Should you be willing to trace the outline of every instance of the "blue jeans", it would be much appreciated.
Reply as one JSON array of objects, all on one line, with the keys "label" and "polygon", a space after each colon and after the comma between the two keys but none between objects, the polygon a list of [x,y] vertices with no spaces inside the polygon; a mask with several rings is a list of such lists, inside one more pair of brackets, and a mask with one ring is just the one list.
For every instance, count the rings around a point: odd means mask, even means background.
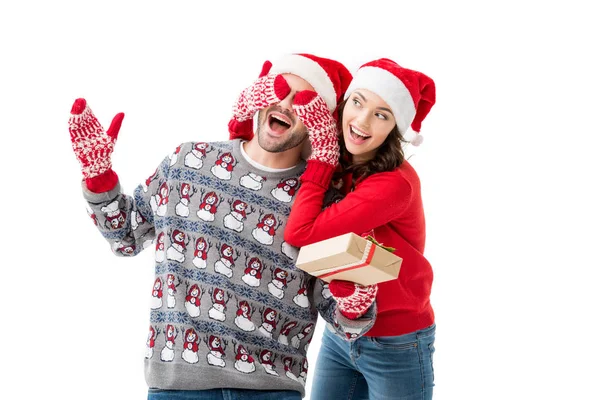
[{"label": "blue jeans", "polygon": [[434,352],[435,324],[428,328],[400,336],[382,337],[362,337],[353,342],[347,342],[331,333],[327,327],[324,331],[321,347],[315,368],[315,372],[311,395],[311,400],[357,400],[361,399],[384,400],[431,400],[433,395],[434,378],[432,357]]},{"label": "blue jeans", "polygon": [[149,389],[148,394],[148,400],[243,400],[247,399],[258,400],[301,400],[301,394],[297,391],[270,391],[238,389],[223,389],[199,390],[173,390]]}]

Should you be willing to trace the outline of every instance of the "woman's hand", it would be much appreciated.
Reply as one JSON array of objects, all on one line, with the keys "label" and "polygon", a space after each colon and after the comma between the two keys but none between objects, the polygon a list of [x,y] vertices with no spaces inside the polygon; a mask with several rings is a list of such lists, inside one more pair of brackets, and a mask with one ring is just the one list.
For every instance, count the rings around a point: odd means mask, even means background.
[{"label": "woman's hand", "polygon": [[329,285],[329,290],[336,301],[339,310],[341,314],[350,319],[356,319],[364,315],[375,300],[378,288],[377,284],[364,286],[353,282],[338,280],[332,280]]},{"label": "woman's hand", "polygon": [[309,138],[312,148],[312,152],[307,161],[314,160],[336,167],[339,161],[340,151],[337,132],[337,124],[330,112],[325,102],[315,91],[299,91],[294,98],[293,109],[308,130]]}]

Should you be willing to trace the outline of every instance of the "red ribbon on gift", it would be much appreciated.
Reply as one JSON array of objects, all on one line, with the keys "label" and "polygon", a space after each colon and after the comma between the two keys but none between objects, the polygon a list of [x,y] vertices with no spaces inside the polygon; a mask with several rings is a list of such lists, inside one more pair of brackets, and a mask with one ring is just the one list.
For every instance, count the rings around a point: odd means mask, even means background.
[{"label": "red ribbon on gift", "polygon": [[357,269],[369,265],[373,258],[376,247],[376,245],[374,245],[370,242],[368,242],[365,251],[368,251],[366,258],[362,260],[356,264],[351,264],[347,266],[318,276],[321,279],[340,273],[351,270]]}]

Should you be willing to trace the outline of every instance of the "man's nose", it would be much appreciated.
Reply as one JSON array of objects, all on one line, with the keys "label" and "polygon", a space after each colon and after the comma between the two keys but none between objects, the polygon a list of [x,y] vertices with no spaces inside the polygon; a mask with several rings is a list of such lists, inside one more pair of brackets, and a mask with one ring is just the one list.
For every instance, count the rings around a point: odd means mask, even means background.
[{"label": "man's nose", "polygon": [[295,91],[291,91],[286,98],[282,100],[279,104],[282,108],[289,110],[291,112],[293,112],[293,106],[292,108],[293,100],[297,92]]}]

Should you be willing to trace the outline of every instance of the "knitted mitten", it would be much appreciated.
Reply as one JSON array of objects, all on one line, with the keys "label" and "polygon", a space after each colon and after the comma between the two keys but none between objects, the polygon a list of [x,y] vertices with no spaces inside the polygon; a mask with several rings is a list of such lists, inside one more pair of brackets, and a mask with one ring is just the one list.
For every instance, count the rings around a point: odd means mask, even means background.
[{"label": "knitted mitten", "polygon": [[124,116],[122,112],[115,116],[107,132],[103,128],[87,104],[85,99],[80,98],[75,101],[72,107],[69,122],[69,129],[73,150],[81,165],[82,171],[88,190],[98,193],[108,191],[114,188],[119,180],[116,174],[112,169],[111,156]]},{"label": "knitted mitten", "polygon": [[322,162],[335,168],[339,162],[340,150],[337,134],[337,124],[327,106],[325,102],[315,91],[299,91],[295,96],[293,106],[295,112],[308,130],[310,143],[313,151],[307,161],[313,160]]},{"label": "knitted mitten", "polygon": [[363,286],[353,282],[338,280],[332,280],[329,285],[329,289],[332,295],[337,302],[337,306],[341,314],[350,319],[356,319],[364,315],[375,300],[378,288],[378,285],[371,285]]},{"label": "knitted mitten", "polygon": [[286,80],[280,75],[271,75],[260,76],[252,85],[243,90],[233,108],[233,116],[228,125],[230,133],[230,139],[240,138],[246,140],[251,140],[253,136],[253,123],[252,119],[256,112],[281,101],[287,97],[291,90]]}]

